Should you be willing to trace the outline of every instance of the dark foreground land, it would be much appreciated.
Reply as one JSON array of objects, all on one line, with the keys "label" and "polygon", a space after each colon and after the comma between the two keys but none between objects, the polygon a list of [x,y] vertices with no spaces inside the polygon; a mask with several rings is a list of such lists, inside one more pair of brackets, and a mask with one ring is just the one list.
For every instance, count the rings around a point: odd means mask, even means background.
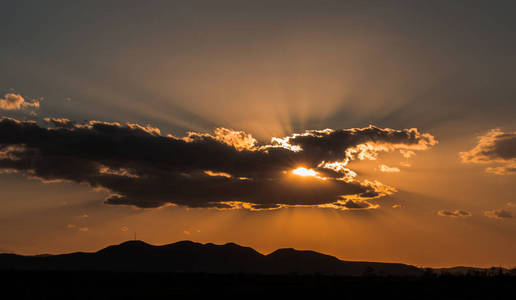
[{"label": "dark foreground land", "polygon": [[317,275],[263,275],[241,274],[192,274],[91,271],[2,271],[0,284],[3,295],[10,295],[1,299],[195,299],[199,296],[213,298],[236,298],[247,299],[279,297],[287,299],[294,297],[321,299],[500,299],[516,299],[516,277],[507,275],[481,276],[428,275],[415,277],[352,277]]},{"label": "dark foreground land", "polygon": [[250,248],[231,243],[222,245],[206,244],[184,241],[166,245],[156,246],[139,241],[129,241],[89,253],[80,252],[56,255],[23,256],[14,254],[0,254],[0,299],[212,299],[225,298],[254,299],[258,298],[287,299],[306,298],[323,299],[516,299],[516,269],[459,267],[436,269],[424,269],[405,264],[393,263],[346,261],[321,253],[291,249],[279,249],[267,255],[262,254]]}]

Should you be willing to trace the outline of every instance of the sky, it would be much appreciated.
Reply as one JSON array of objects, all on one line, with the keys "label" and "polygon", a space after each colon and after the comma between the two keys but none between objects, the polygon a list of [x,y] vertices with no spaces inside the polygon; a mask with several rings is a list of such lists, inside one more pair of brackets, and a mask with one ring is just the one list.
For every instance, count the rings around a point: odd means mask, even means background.
[{"label": "sky", "polygon": [[219,243],[234,242],[267,253],[286,247],[314,250],[348,260],[399,262],[432,267],[463,265],[516,267],[516,56],[514,1],[129,1],[2,1],[0,13],[0,252],[30,254],[92,251],[136,237],[154,245],[186,240]]}]

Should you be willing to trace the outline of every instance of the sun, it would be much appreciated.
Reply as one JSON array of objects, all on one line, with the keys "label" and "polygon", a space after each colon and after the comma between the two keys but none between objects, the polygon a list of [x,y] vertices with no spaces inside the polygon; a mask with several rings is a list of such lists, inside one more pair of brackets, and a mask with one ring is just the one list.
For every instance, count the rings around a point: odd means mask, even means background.
[{"label": "sun", "polygon": [[310,176],[315,177],[319,174],[317,172],[312,169],[307,169],[303,167],[300,167],[293,170],[292,171],[293,174],[301,176]]}]

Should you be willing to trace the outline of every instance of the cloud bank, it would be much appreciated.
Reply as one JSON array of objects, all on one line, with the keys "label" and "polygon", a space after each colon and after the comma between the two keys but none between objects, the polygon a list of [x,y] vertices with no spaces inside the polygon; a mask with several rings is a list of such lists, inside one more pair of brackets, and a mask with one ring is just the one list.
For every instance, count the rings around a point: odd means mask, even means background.
[{"label": "cloud bank", "polygon": [[499,175],[503,175],[516,174],[516,132],[504,132],[499,129],[493,129],[486,134],[480,137],[477,145],[469,151],[459,153],[463,163],[497,163],[502,165],[500,166],[486,168],[486,172]]},{"label": "cloud bank", "polygon": [[[3,118],[0,122],[0,170],[22,173],[45,182],[68,181],[87,184],[94,188],[103,188],[112,193],[104,202],[115,205],[131,205],[150,208],[170,204],[191,207],[213,207],[223,209],[243,208],[250,209],[270,209],[288,206],[316,206],[340,209],[376,208],[370,201],[395,192],[395,188],[387,186],[373,180],[358,180],[355,172],[348,168],[349,162],[359,159],[375,159],[381,151],[414,151],[425,150],[437,143],[433,136],[414,129],[397,130],[370,126],[365,128],[312,130],[281,138],[273,138],[270,144],[261,144],[248,133],[220,128],[213,133],[189,133],[186,137],[165,136],[156,128],[129,123],[125,124],[95,121],[76,123],[66,119],[45,119],[49,127],[41,126],[34,122]],[[300,167],[311,170],[307,173],[296,174],[293,170]]]}]

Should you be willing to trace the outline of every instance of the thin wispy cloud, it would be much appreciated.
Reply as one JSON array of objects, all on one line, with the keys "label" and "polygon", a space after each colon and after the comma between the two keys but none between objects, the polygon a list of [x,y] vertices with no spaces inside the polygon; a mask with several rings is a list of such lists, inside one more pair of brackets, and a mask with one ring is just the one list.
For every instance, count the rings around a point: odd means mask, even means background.
[{"label": "thin wispy cloud", "polygon": [[440,216],[447,217],[469,217],[472,215],[469,211],[463,210],[440,210],[436,213]]},{"label": "thin wispy cloud", "polygon": [[512,219],[513,217],[512,211],[511,213],[510,211],[503,209],[496,209],[492,210],[488,210],[484,211],[484,215],[490,218],[505,219]]},{"label": "thin wispy cloud", "polygon": [[380,164],[382,165],[379,165],[379,170],[382,172],[391,173],[395,173],[400,172],[400,169],[396,167],[390,167],[384,164]]}]

